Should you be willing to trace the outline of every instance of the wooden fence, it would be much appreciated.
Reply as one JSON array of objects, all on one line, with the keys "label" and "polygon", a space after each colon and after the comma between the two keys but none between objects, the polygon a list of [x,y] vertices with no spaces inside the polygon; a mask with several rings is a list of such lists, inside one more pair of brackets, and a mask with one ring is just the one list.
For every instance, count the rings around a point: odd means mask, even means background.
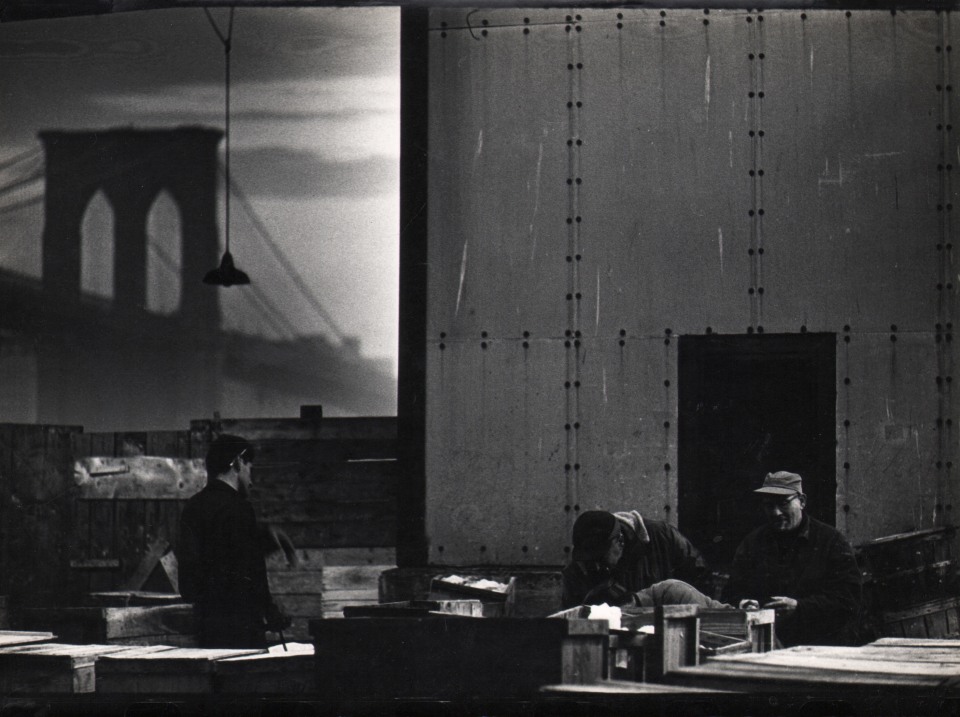
[{"label": "wooden fence", "polygon": [[[78,427],[0,424],[0,594],[10,595],[12,605],[78,605],[88,593],[129,589],[170,589],[163,572],[153,567],[176,542],[182,505],[203,483],[202,459],[213,436],[231,432],[249,439],[256,447],[253,499],[260,521],[283,529],[300,551],[302,565],[296,572],[271,557],[270,584],[305,629],[305,619],[331,613],[344,597],[375,601],[377,570],[394,565],[397,484],[396,419],[375,417],[320,419],[234,419],[193,421],[189,431],[85,433]],[[323,592],[335,598],[324,603]],[[333,579],[342,572],[342,584]]]}]

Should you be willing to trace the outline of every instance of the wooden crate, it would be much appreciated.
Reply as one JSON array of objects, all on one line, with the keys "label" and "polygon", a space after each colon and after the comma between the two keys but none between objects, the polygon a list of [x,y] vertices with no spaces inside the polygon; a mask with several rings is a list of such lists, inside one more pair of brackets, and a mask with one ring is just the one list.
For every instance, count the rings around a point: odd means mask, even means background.
[{"label": "wooden crate", "polygon": [[344,607],[343,612],[344,617],[413,617],[418,616],[425,617],[435,613],[479,617],[484,617],[483,604],[480,600],[413,600],[377,604],[373,605],[357,605]]},{"label": "wooden crate", "polygon": [[858,561],[864,577],[864,592],[868,607],[876,611],[896,611],[914,605],[949,596],[952,592],[951,583],[955,578],[956,567],[952,549],[955,528],[935,528],[882,537],[858,546]]},{"label": "wooden crate", "polygon": [[162,651],[108,654],[103,656],[97,665],[97,692],[101,694],[156,695],[213,694],[216,681],[214,664],[217,660],[261,653],[266,650],[179,648],[170,648]]},{"label": "wooden crate", "polygon": [[140,645],[161,644],[165,645],[192,646],[196,644],[192,606],[183,603],[175,605],[116,607],[81,607],[24,609],[20,611],[20,625],[25,628],[52,631],[65,641],[76,643],[98,643]]},{"label": "wooden crate", "polygon": [[[766,652],[774,649],[776,641],[775,636],[775,610],[733,610],[719,609],[711,610],[700,608],[698,614],[700,625],[701,642],[706,644],[712,641],[717,644],[711,649],[701,649],[701,656],[709,656],[737,651],[742,652]],[[727,639],[713,640],[713,634]]]},{"label": "wooden crate", "polygon": [[888,637],[945,638],[960,638],[960,598],[951,597],[915,605],[903,610],[881,613],[881,634]]},{"label": "wooden crate", "polygon": [[95,692],[97,687],[95,666],[98,659],[106,655],[121,653],[125,651],[154,650],[168,649],[163,647],[136,648],[113,645],[79,645],[52,643],[0,648],[0,694],[8,695],[69,694],[83,694]]},{"label": "wooden crate", "polygon": [[218,693],[226,694],[263,695],[296,695],[316,692],[317,671],[314,658],[314,645],[304,643],[289,643],[285,649],[279,645],[271,647],[267,653],[230,657],[218,660],[213,664],[215,676],[215,688]]},{"label": "wooden crate", "polygon": [[404,618],[358,618],[312,621],[311,629],[316,649],[317,686],[320,693],[339,695],[345,700],[422,699],[464,700],[531,699],[544,684],[595,682],[602,679],[607,637],[606,621],[541,618],[480,618],[449,616]]},{"label": "wooden crate", "polygon": [[434,577],[431,581],[429,599],[467,599],[471,598],[480,600],[484,606],[484,615],[490,617],[510,617],[514,612],[516,589],[516,579],[511,576],[504,582],[478,576],[463,576],[451,575]]}]

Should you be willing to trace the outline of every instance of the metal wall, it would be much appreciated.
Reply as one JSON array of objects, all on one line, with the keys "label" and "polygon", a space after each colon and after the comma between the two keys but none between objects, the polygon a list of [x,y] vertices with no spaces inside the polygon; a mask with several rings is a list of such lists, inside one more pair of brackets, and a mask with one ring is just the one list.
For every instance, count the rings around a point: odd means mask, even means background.
[{"label": "metal wall", "polygon": [[680,335],[829,332],[837,335],[837,524],[853,542],[949,522],[955,501],[956,403],[951,399],[954,356],[952,333],[957,277],[953,256],[955,171],[960,155],[953,128],[960,28],[947,12],[564,9],[431,10],[429,47],[429,164],[426,475],[426,528],[431,564],[562,564],[576,512],[593,507],[626,507],[677,522],[677,339]]}]

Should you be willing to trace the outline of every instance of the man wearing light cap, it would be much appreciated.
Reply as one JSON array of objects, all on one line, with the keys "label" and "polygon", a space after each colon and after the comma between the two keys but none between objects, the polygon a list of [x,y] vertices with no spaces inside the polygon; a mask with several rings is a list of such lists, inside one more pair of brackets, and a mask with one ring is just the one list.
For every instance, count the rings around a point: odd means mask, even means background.
[{"label": "man wearing light cap", "polygon": [[736,551],[729,581],[724,592],[725,600],[735,605],[754,600],[762,607],[776,609],[776,634],[782,645],[811,644],[846,644],[851,641],[860,601],[860,574],[851,545],[840,532],[804,513],[806,498],[803,492],[801,475],[782,471],[767,474],[761,487],[756,490],[767,523],[747,535]]}]

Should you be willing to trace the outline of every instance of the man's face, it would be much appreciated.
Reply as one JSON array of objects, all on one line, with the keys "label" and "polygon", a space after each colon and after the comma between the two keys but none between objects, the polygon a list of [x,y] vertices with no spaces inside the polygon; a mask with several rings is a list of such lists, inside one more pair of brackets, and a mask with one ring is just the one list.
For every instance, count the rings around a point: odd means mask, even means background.
[{"label": "man's face", "polygon": [[605,564],[611,566],[615,566],[619,561],[623,553],[624,547],[624,537],[622,531],[618,531],[617,535],[610,540],[604,559]]},{"label": "man's face", "polygon": [[247,461],[244,457],[240,456],[237,461],[238,471],[238,484],[240,489],[243,494],[248,495],[249,493],[252,482],[252,462]]},{"label": "man's face", "polygon": [[761,499],[761,507],[768,522],[772,529],[778,532],[786,532],[797,528],[802,520],[806,499],[804,494],[796,494],[783,496],[775,495],[764,495]]}]

